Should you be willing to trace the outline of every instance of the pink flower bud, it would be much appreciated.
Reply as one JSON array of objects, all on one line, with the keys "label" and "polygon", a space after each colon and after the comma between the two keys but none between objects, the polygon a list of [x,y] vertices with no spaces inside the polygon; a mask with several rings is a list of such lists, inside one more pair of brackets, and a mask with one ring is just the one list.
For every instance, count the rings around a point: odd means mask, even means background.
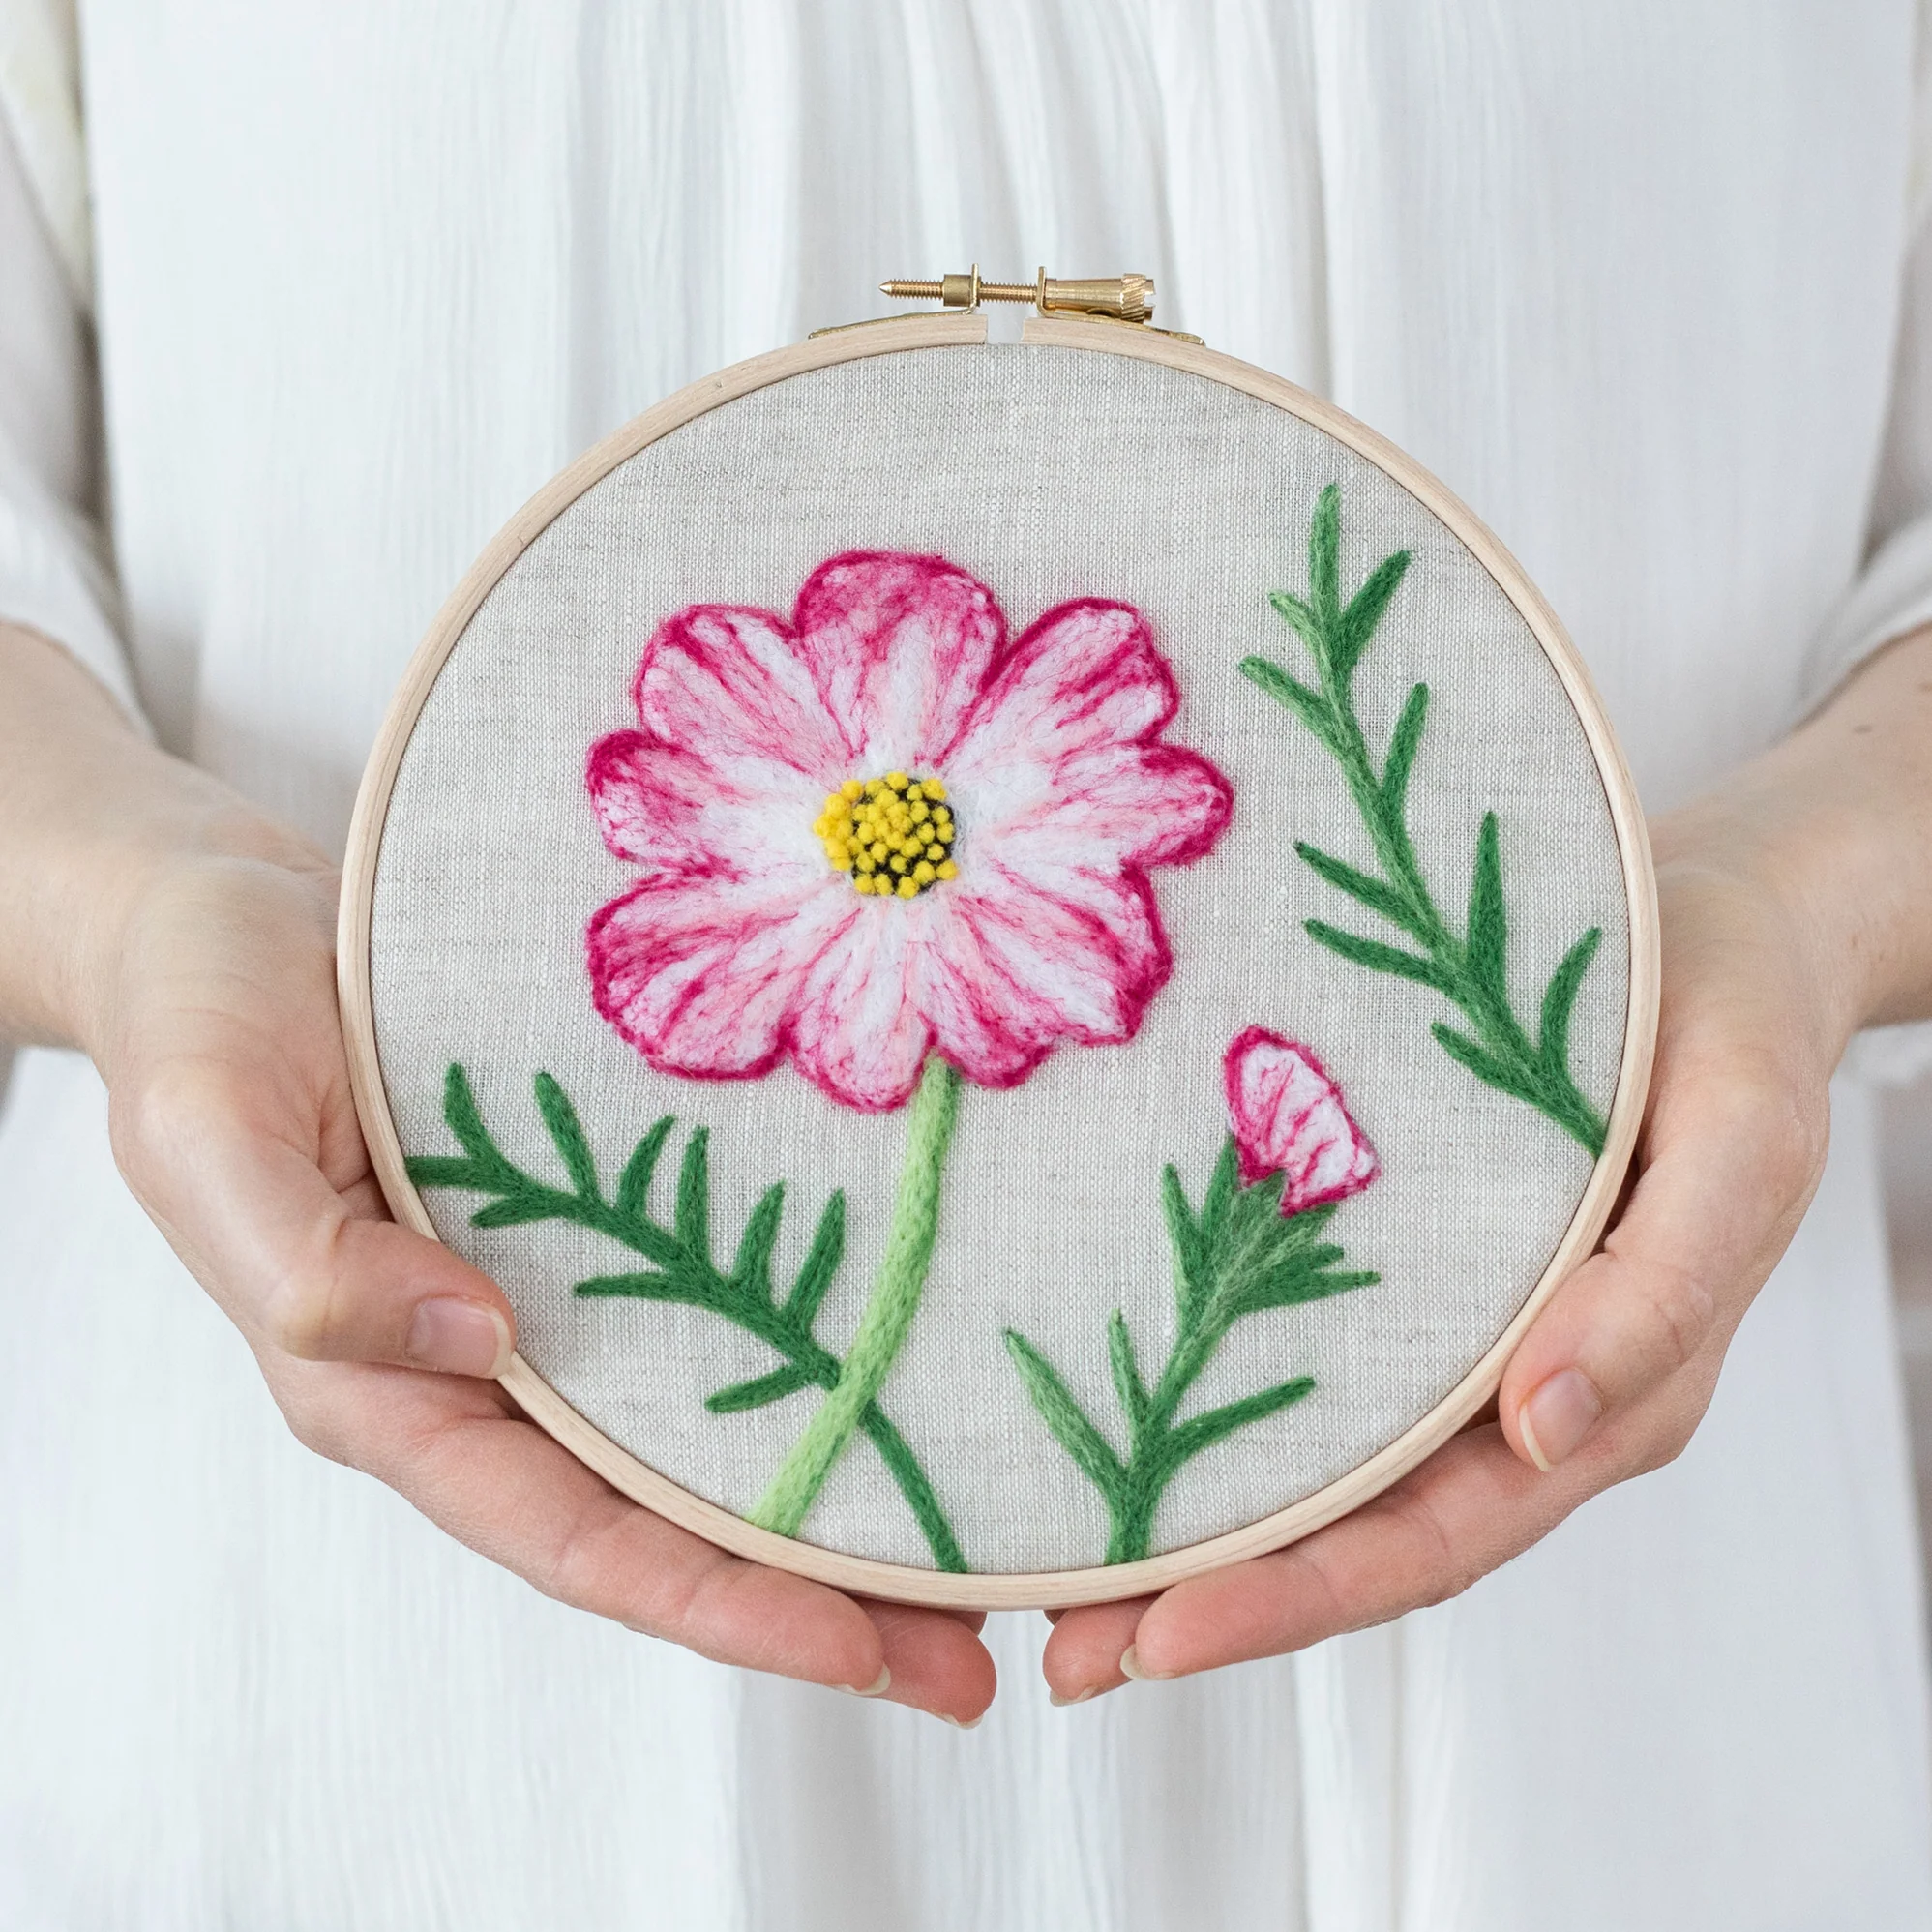
[{"label": "pink flower bud", "polygon": [[1250,1185],[1278,1171],[1285,1175],[1280,1213],[1286,1217],[1350,1197],[1365,1188],[1380,1174],[1380,1161],[1370,1142],[1347,1111],[1339,1088],[1309,1049],[1256,1025],[1243,1030],[1233,1042],[1225,1059],[1225,1083],[1242,1181]]}]

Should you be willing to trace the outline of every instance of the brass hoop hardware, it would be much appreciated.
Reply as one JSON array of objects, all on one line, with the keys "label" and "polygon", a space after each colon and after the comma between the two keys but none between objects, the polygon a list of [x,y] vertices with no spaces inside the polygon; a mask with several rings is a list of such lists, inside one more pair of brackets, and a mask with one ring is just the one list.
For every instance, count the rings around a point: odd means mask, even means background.
[{"label": "brass hoop hardware", "polygon": [[899,301],[939,301],[946,309],[975,309],[982,301],[1033,305],[1041,315],[1056,313],[1096,316],[1142,325],[1149,322],[1154,310],[1155,288],[1151,278],[1135,272],[1105,279],[1064,280],[1050,278],[1042,265],[1033,283],[1003,283],[983,282],[976,262],[967,274],[950,274],[936,280],[894,279],[879,283],[882,294]]}]

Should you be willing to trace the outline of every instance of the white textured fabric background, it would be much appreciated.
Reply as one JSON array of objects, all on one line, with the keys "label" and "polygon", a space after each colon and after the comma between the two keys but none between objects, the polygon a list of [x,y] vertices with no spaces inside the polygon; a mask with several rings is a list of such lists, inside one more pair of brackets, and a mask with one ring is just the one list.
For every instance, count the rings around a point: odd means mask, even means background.
[{"label": "white textured fabric background", "polygon": [[[1518,554],[1578,638],[1654,811],[1748,757],[1932,596],[1932,288],[1909,0],[1632,0],[1618,9],[1351,0],[561,0],[87,1],[79,63],[4,98],[62,102],[20,144],[92,189],[97,336],[26,184],[0,144],[0,610],[33,617],[140,703],[161,737],[338,847],[370,742],[409,651],[490,531],[594,438],[706,371],[868,311],[879,275],[961,267],[1153,273],[1165,320],[1335,399],[1442,475]],[[242,1346],[142,1219],[112,1173],[98,1082],[71,1055],[27,1054],[0,1115],[0,1919],[23,1932],[415,1932],[568,1925],[591,1932],[1165,1932],[1199,1925],[1319,1932],[1803,1932],[1932,1927],[1919,1595],[1869,1100],[1841,1085],[1830,1166],[1802,1231],[1740,1330],[1706,1425],[1676,1466],[1599,1500],[1465,1598],[1293,1659],[1051,1711],[1037,1676],[1040,1619],[994,1620],[1002,1694],[978,1733],[717,1668],[558,1608],[453,1545],[376,1486],[293,1444]],[[80,525],[110,534],[124,618],[89,592]],[[112,513],[92,492],[97,345]],[[52,31],[0,41],[0,64],[64,45]]]},{"label": "white textured fabric background", "polygon": [[[1310,1373],[1315,1393],[1189,1463],[1163,1499],[1156,1551],[1255,1521],[1359,1465],[1452,1389],[1520,1306],[1566,1227],[1592,1163],[1558,1125],[1450,1062],[1427,1032],[1450,1008],[1427,991],[1334,959],[1300,930],[1308,915],[1393,936],[1293,855],[1296,837],[1374,870],[1374,855],[1337,767],[1301,726],[1237,673],[1254,650],[1311,676],[1302,646],[1265,601],[1270,587],[1305,593],[1307,522],[1323,485],[1342,484],[1345,595],[1398,548],[1415,558],[1357,672],[1358,708],[1379,758],[1412,683],[1433,691],[1409,815],[1439,903],[1460,920],[1483,809],[1501,817],[1516,1009],[1533,1021],[1549,972],[1590,924],[1607,934],[1576,1015],[1573,1064],[1584,1091],[1606,1108],[1620,1053],[1628,948],[1620,870],[1600,777],[1559,679],[1521,615],[1448,529],[1375,466],[1288,412],[1202,378],[1118,357],[995,344],[876,357],[788,379],[723,406],[632,458],[552,522],[493,589],[437,677],[403,758],[382,841],[371,941],[377,1038],[394,1117],[408,1152],[455,1151],[440,1114],[444,1069],[461,1060],[502,1147],[528,1170],[558,1171],[529,1091],[540,1065],[574,1098],[611,1176],[660,1113],[710,1128],[718,1244],[727,1255],[762,1189],[784,1177],[791,1204],[776,1279],[788,1283],[831,1189],[848,1190],[847,1254],[819,1333],[842,1352],[882,1254],[906,1115],[865,1116],[835,1105],[788,1067],[754,1083],[697,1083],[657,1075],[593,1010],[583,946],[589,915],[642,877],[604,849],[583,787],[594,739],[635,722],[629,695],[645,639],[662,620],[698,601],[788,610],[812,567],[847,548],[940,552],[995,588],[1014,633],[1069,596],[1122,598],[1145,613],[1181,684],[1182,706],[1166,738],[1211,758],[1235,787],[1232,828],[1204,861],[1153,871],[1176,971],[1126,1047],[1060,1050],[1018,1090],[965,1089],[925,1303],[881,1398],[933,1479],[975,1569],[1038,1571],[1098,1562],[1108,1537],[1105,1506],[1033,1412],[999,1338],[1014,1326],[1048,1353],[1091,1416],[1121,1441],[1105,1354],[1108,1311],[1122,1305],[1151,1377],[1172,1339],[1172,1260],[1157,1193],[1161,1165],[1174,1159],[1197,1201],[1228,1129],[1222,1055],[1254,1023],[1305,1042],[1323,1058],[1383,1158],[1383,1174],[1329,1229],[1382,1284],[1237,1323],[1189,1398],[1187,1413]],[[709,1414],[704,1395],[777,1365],[769,1349],[701,1310],[573,1297],[572,1282],[640,1265],[611,1241],[565,1225],[471,1230],[475,1195],[428,1190],[437,1230],[511,1293],[524,1355],[580,1410],[639,1457],[712,1500],[747,1511],[819,1400],[817,1388],[742,1416]],[[891,1561],[932,1560],[881,1460],[855,1439],[806,1525],[812,1541]],[[659,1210],[668,1216],[677,1148],[664,1159]]]}]

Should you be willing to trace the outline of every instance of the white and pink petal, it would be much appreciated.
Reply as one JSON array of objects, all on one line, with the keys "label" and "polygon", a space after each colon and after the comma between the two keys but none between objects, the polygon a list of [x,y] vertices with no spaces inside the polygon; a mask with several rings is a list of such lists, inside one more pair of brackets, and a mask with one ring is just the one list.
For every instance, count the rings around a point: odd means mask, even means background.
[{"label": "white and pink petal", "polygon": [[992,800],[963,789],[974,817],[974,843],[997,854],[1000,862],[1028,877],[1040,864],[1099,869],[1190,863],[1209,851],[1227,828],[1233,810],[1232,786],[1212,763],[1193,752],[1170,745],[1130,743],[1098,748],[1064,760],[1029,803],[996,817]]},{"label": "white and pink petal", "polygon": [[1224,1060],[1225,1087],[1243,1182],[1251,1184],[1278,1172],[1284,1176],[1280,1213],[1287,1216],[1348,1198],[1372,1183],[1381,1170],[1376,1151],[1346,1107],[1341,1090],[1309,1048],[1259,1026],[1250,1026],[1233,1040]]},{"label": "white and pink petal", "polygon": [[925,771],[958,734],[1005,641],[1005,620],[991,591],[973,576],[940,557],[886,552],[847,552],[818,566],[800,591],[793,615],[799,649],[831,716],[839,721],[847,753],[868,776],[898,769]]},{"label": "white and pink petal", "polygon": [[639,720],[649,732],[709,765],[721,783],[749,793],[761,787],[803,784],[821,792],[846,775],[847,752],[841,729],[826,708],[788,626],[772,612],[737,607],[702,604],[689,608],[663,623],[648,641],[633,690]]},{"label": "white and pink petal", "polygon": [[593,746],[586,767],[586,787],[605,843],[614,856],[658,871],[762,880],[775,893],[802,886],[824,871],[824,855],[810,827],[821,805],[823,788],[788,767],[749,770],[743,762],[728,770],[702,754],[646,731],[628,730],[609,733]]},{"label": "white and pink petal", "polygon": [[848,894],[859,913],[815,960],[800,985],[791,1025],[792,1051],[800,1072],[833,1099],[863,1113],[893,1111],[910,1099],[934,1038],[933,1027],[911,996],[911,977],[922,907]]},{"label": "white and pink petal", "polygon": [[983,1085],[1012,1086],[1060,1041],[1087,1045],[1120,1044],[1137,1032],[1147,1002],[1172,972],[1172,957],[1145,881],[1131,875],[1091,874],[1045,883],[1006,876],[961,880],[936,908],[919,972],[919,996],[944,1055]]},{"label": "white and pink petal", "polygon": [[1024,785],[1045,786],[1066,761],[1097,748],[1154,740],[1172,718],[1178,704],[1178,691],[1145,618],[1130,605],[1082,598],[1053,608],[1022,636],[1001,663],[946,759],[947,776],[1017,799]]},{"label": "white and pink petal", "polygon": [[787,1050],[800,993],[815,964],[858,917],[862,903],[842,878],[829,875],[805,892],[775,898],[752,885],[721,878],[666,876],[646,882],[602,908],[591,921],[585,943],[596,1009],[660,1071],[700,1078],[755,1078],[772,1070]]}]

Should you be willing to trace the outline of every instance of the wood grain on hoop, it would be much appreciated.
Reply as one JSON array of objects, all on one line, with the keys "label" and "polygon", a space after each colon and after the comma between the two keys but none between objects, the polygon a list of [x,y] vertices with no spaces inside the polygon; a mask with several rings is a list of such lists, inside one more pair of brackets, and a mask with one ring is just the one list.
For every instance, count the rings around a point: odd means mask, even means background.
[{"label": "wood grain on hoop", "polygon": [[[868,1595],[929,1605],[984,1609],[1061,1606],[1149,1593],[1194,1574],[1280,1547],[1334,1521],[1398,1480],[1464,1426],[1495,1394],[1511,1352],[1563,1278],[1592,1251],[1608,1219],[1637,1138],[1654,1049],[1660,972],[1655,890],[1645,825],[1633,784],[1587,670],[1556,615],[1504,548],[1448,490],[1392,444],[1332,405],[1276,376],[1208,349],[1117,323],[1032,318],[1024,327],[1025,342],[1145,360],[1222,384],[1283,409],[1356,452],[1431,511],[1475,557],[1530,626],[1578,715],[1600,774],[1618,842],[1628,911],[1629,971],[1622,1055],[1603,1149],[1559,1248],[1509,1325],[1448,1396],[1377,1454],[1310,1496],[1243,1528],[1131,1564],[1026,1574],[952,1574],[856,1558],[768,1532],[673,1483],[596,1429],[518,1355],[501,1383],[530,1417],[626,1496],[733,1553]],[[682,390],[598,444],[540,490],[492,541],[446,603],[411,661],[372,753],[351,822],[340,916],[338,976],[351,1084],[373,1167],[396,1219],[433,1239],[436,1231],[408,1178],[376,1055],[370,950],[373,895],[384,820],[402,756],[436,675],[490,589],[532,541],[580,495],[639,451],[720,404],[806,372],[866,357],[986,342],[985,320],[976,314],[933,314],[860,325],[738,364]]]}]

